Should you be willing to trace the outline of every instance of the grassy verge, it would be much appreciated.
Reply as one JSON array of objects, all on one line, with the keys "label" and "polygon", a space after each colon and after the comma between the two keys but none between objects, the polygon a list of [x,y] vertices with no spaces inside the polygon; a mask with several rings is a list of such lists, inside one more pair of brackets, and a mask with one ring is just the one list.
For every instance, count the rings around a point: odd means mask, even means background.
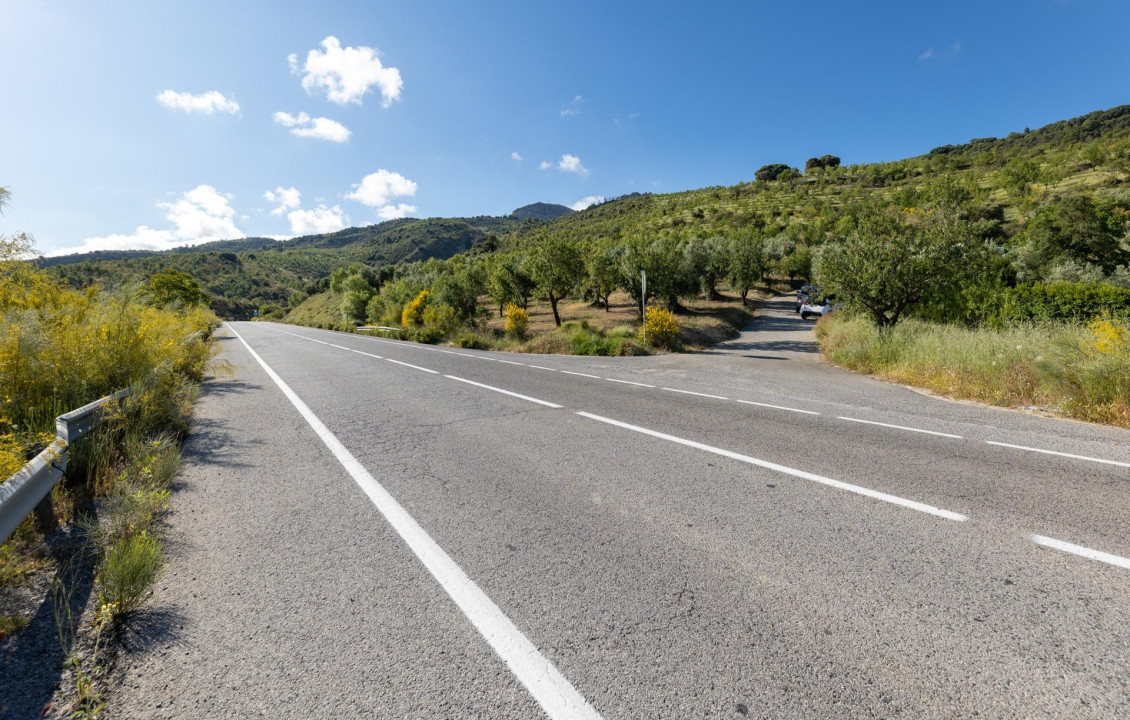
[{"label": "grassy verge", "polygon": [[1130,427],[1130,329],[1124,321],[1098,320],[1086,325],[1028,325],[1002,329],[970,328],[907,320],[884,333],[862,318],[843,315],[826,317],[817,324],[816,335],[828,360],[848,369],[923,388],[955,398],[971,399],[999,406],[1040,408],[1078,419]]}]

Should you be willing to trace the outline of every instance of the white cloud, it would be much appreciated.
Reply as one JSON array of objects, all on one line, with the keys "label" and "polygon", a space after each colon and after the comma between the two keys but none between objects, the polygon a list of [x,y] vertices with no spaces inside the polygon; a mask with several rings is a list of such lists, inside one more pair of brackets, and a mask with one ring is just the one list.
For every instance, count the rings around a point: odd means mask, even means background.
[{"label": "white cloud", "polygon": [[339,40],[330,35],[321,42],[322,50],[310,50],[300,70],[297,54],[290,54],[287,61],[293,74],[303,73],[302,86],[309,92],[315,89],[324,90],[329,100],[341,105],[351,103],[362,104],[363,97],[375,85],[382,96],[382,105],[386,108],[399,99],[403,83],[399,69],[392,67],[385,67],[380,60],[378,50],[370,47],[342,47]]},{"label": "white cloud", "polygon": [[295,187],[285,188],[279,186],[273,191],[268,191],[262,196],[269,202],[274,203],[278,203],[278,207],[271,211],[270,215],[283,215],[286,211],[300,208],[301,192]]},{"label": "white cloud", "polygon": [[407,204],[402,203],[395,205],[387,205],[380,208],[377,211],[378,216],[385,221],[401,218],[418,212],[418,208]]},{"label": "white cloud", "polygon": [[523,158],[521,154],[515,151],[510,154],[511,159],[517,162],[522,162]]},{"label": "white cloud", "polygon": [[603,196],[588,196],[568,206],[575,211],[581,211],[595,204],[603,202],[606,198]]},{"label": "white cloud", "polygon": [[570,172],[585,177],[589,174],[589,170],[583,166],[579,157],[574,155],[567,154],[563,154],[557,166],[561,172]]},{"label": "white cloud", "polygon": [[234,98],[224,96],[218,91],[210,91],[196,95],[189,93],[179,93],[172,90],[165,90],[156,96],[157,101],[162,105],[168,108],[189,112],[202,112],[206,114],[212,114],[218,112],[233,114],[240,112],[240,107]]},{"label": "white cloud", "polygon": [[956,56],[961,52],[963,47],[961,42],[954,42],[950,47],[941,51],[935,51],[932,46],[920,54],[917,59],[919,62],[923,62],[935,59],[940,60],[948,60]]},{"label": "white cloud", "polygon": [[301,137],[307,137],[338,142],[348,142],[352,132],[342,124],[330,119],[322,117],[312,118],[305,112],[301,112],[297,115],[279,111],[273,114],[273,118],[276,123],[290,129],[291,134]]},{"label": "white cloud", "polygon": [[304,235],[334,232],[345,228],[349,221],[339,206],[328,208],[324,205],[320,205],[316,208],[309,210],[294,210],[287,215],[291,228],[291,232],[295,235]]},{"label": "white cloud", "polygon": [[546,170],[552,168],[552,163],[548,161],[542,161],[539,165],[539,170]]},{"label": "white cloud", "polygon": [[164,250],[179,246],[194,245],[217,240],[242,238],[246,235],[236,227],[233,220],[236,212],[229,204],[231,196],[222,194],[210,185],[200,185],[173,202],[159,203],[158,207],[167,210],[166,217],[173,225],[173,229],[155,229],[144,225],[137,227],[133,233],[86,238],[81,245],[57,250],[50,254],[54,256],[103,250],[126,250],[131,249]]},{"label": "white cloud", "polygon": [[370,207],[376,208],[387,205],[392,197],[414,196],[417,189],[417,184],[398,173],[383,169],[379,170],[364,177],[361,183],[353,185],[354,189],[346,198],[358,201]]},{"label": "white cloud", "polygon": [[579,115],[581,112],[581,105],[586,101],[584,97],[580,95],[576,95],[565,108],[562,109],[561,114],[562,117],[569,117]]}]

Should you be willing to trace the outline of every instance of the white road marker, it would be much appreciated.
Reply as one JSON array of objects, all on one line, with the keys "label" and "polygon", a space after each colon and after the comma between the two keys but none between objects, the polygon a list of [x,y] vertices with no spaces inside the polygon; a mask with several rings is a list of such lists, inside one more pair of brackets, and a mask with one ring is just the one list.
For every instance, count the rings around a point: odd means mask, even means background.
[{"label": "white road marker", "polygon": [[445,375],[447,378],[496,392],[552,408],[560,408],[564,406],[557,404],[531,397],[496,387],[477,382],[451,375]]},{"label": "white road marker", "polygon": [[350,351],[353,349],[347,347],[331,343],[328,344],[331,346],[340,349]]},{"label": "white road marker", "polygon": [[1023,450],[1040,453],[1054,455],[1076,459],[1130,468],[1130,463],[1103,459],[1049,450],[992,441],[985,441],[986,444]]},{"label": "white road marker", "polygon": [[1130,559],[1058,540],[1049,537],[1033,534],[1030,539],[1037,544],[1090,559],[1099,561],[1130,570]]},{"label": "white road marker", "polygon": [[636,386],[651,388],[655,388],[655,385],[637,382],[623,380],[611,378],[604,378],[607,380],[612,382]]},{"label": "white road marker", "polygon": [[502,363],[514,365],[524,366],[527,364],[519,362],[518,362],[499,359],[498,361]]},{"label": "white road marker", "polygon": [[721,400],[728,400],[727,397],[708,394],[691,391],[665,387],[660,388],[663,390],[679,393]]},{"label": "white road marker", "polygon": [[370,357],[377,359],[384,359],[384,357],[373,354],[357,350],[350,350],[353,352]]},{"label": "white road marker", "polygon": [[544,370],[551,371],[557,371],[556,369],[542,366],[532,365],[528,365],[528,367]]},{"label": "white road marker", "polygon": [[946,433],[916,428],[854,418],[849,417],[837,416],[837,419],[853,422],[861,423],[914,432],[958,439],[962,439],[962,436]]},{"label": "white road marker", "polygon": [[966,516],[919,502],[862,487],[719,448],[585,412],[576,412],[581,416],[601,422],[726,457],[732,459],[822,484],[928,514],[959,522],[967,520]]},{"label": "white road marker", "polygon": [[595,379],[603,379],[599,376],[590,374],[564,370],[561,370],[562,373],[572,375],[585,377]]},{"label": "white road marker", "polygon": [[812,415],[820,415],[819,412],[805,410],[781,406],[758,402],[736,399],[735,402],[751,405],[764,407],[781,410]]},{"label": "white road marker", "polygon": [[299,397],[265,362],[229,324],[232,332],[282,391],[393,528],[547,714],[553,720],[601,720],[601,716],[537,648],[348,450]]},{"label": "white road marker", "polygon": [[390,358],[386,358],[387,361],[393,363],[422,371],[433,374],[441,374],[437,371],[404,362],[396,360]]}]

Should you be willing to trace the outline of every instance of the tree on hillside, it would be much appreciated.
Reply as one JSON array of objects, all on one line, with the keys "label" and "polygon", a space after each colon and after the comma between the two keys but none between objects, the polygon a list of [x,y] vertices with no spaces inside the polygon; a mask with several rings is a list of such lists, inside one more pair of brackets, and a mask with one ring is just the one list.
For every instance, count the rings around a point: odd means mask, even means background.
[{"label": "tree on hillside", "polygon": [[1030,223],[1023,236],[1025,242],[1017,253],[1017,265],[1027,279],[1043,279],[1054,266],[1069,263],[1094,266],[1109,274],[1117,268],[1130,262],[1130,249],[1121,245],[1127,229],[1126,219],[1115,209],[1099,203],[1087,196],[1072,196],[1042,207]]},{"label": "tree on hillside", "polygon": [[585,283],[587,289],[593,293],[597,302],[603,304],[607,312],[610,310],[609,299],[610,293],[620,285],[620,253],[616,247],[609,245],[597,245],[590,248],[585,258],[586,278]]},{"label": "tree on hillside", "polygon": [[755,179],[759,181],[771,182],[775,180],[783,173],[790,170],[790,166],[783,164],[769,164],[761,167],[755,173]]},{"label": "tree on hillside", "polygon": [[[675,311],[679,306],[679,297],[686,293],[687,287],[696,288],[695,278],[688,279],[681,271],[684,258],[682,244],[676,236],[666,235],[652,241],[638,235],[627,243],[621,263],[624,287],[639,307],[653,297],[657,298],[669,309]],[[641,269],[647,273],[647,296],[643,297],[641,285]]]},{"label": "tree on hillside", "polygon": [[527,267],[538,293],[548,299],[551,305],[556,325],[560,327],[561,323],[558,307],[558,302],[572,292],[584,274],[584,263],[580,252],[575,243],[563,238],[554,236],[548,237],[543,236],[534,245],[527,259]]},{"label": "tree on hillside", "polygon": [[185,272],[171,269],[165,269],[151,276],[144,290],[146,298],[149,304],[159,307],[179,306],[185,308],[190,308],[207,304],[210,300],[198,281],[191,275]]},{"label": "tree on hillside", "polygon": [[519,284],[517,263],[511,255],[494,255],[488,257],[485,264],[486,270],[486,281],[485,292],[492,301],[498,308],[499,318],[503,317],[505,305],[516,302],[520,299],[519,294]]},{"label": "tree on hillside", "polygon": [[893,211],[868,213],[857,219],[854,231],[844,240],[824,247],[818,259],[816,277],[824,292],[865,310],[880,328],[888,328],[896,324],[906,311],[938,297],[962,282],[971,267],[975,267],[983,247],[964,222],[957,219],[956,215],[939,211],[929,214],[914,211],[898,213]]},{"label": "tree on hillside", "polygon": [[839,167],[841,160],[839,157],[832,155],[823,155],[825,156],[809,158],[805,164],[805,172],[815,169],[822,169]]},{"label": "tree on hillside", "polygon": [[761,279],[764,272],[764,262],[761,249],[761,242],[750,232],[738,234],[730,238],[727,256],[727,277],[731,287],[740,294],[743,304],[746,302],[749,290]]}]

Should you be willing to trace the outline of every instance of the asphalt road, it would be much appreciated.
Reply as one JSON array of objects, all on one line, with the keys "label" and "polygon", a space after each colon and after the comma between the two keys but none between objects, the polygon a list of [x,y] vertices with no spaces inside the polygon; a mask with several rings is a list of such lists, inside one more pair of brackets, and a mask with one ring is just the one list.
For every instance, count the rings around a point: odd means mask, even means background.
[{"label": "asphalt road", "polygon": [[108,696],[120,717],[849,718],[1127,718],[1130,708],[1130,432],[941,400],[833,368],[820,360],[807,327],[782,302],[774,303],[741,338],[703,354],[639,358],[531,356],[423,346],[268,323],[234,323],[220,342],[235,371],[206,385],[171,520],[172,558],[134,642],[138,652]]}]

